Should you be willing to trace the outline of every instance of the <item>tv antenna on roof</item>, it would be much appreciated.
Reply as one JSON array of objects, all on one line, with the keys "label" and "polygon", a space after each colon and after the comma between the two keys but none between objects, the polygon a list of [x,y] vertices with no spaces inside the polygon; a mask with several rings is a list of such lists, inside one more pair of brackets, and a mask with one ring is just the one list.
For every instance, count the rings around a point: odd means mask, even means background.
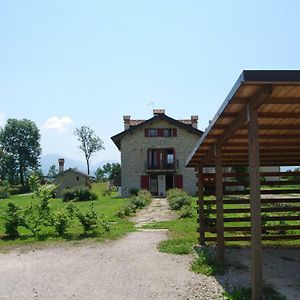
[{"label": "tv antenna on roof", "polygon": [[147,105],[150,106],[151,104],[152,110],[153,112],[154,106],[154,102],[152,102]]}]

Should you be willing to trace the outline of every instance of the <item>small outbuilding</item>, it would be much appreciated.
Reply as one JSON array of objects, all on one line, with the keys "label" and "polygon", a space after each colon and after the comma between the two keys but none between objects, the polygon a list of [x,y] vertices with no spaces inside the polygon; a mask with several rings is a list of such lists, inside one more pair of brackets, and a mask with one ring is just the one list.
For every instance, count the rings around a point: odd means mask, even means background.
[{"label": "small outbuilding", "polygon": [[63,196],[63,190],[70,188],[79,187],[79,186],[86,187],[90,187],[90,180],[88,175],[82,172],[75,169],[71,168],[64,170],[64,159],[60,159],[58,160],[59,164],[59,173],[56,177],[53,183],[57,186],[56,191],[56,197],[59,197],[58,198]]}]

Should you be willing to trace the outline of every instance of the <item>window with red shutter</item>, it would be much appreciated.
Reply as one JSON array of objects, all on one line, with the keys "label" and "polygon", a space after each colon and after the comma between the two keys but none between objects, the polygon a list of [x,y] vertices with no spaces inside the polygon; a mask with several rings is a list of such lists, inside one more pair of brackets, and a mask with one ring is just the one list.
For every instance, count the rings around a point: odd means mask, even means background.
[{"label": "window with red shutter", "polygon": [[173,137],[176,137],[177,135],[177,128],[173,128]]},{"label": "window with red shutter", "polygon": [[148,137],[149,135],[148,128],[145,128],[144,133],[145,131],[145,137]]}]

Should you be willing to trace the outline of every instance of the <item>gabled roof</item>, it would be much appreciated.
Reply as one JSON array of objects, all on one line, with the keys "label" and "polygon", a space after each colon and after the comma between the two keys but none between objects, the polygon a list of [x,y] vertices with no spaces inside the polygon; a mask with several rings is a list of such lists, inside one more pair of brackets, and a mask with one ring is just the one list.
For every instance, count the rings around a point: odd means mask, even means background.
[{"label": "gabled roof", "polygon": [[71,173],[69,172],[75,173],[82,176],[87,177],[89,177],[88,174],[85,173],[77,170],[77,169],[70,168],[60,173],[56,176],[56,178],[67,173]]},{"label": "gabled roof", "polygon": [[136,130],[148,125],[149,124],[153,122],[160,121],[162,120],[167,122],[175,126],[185,130],[196,135],[200,137],[203,133],[202,131],[191,126],[193,125],[183,123],[183,122],[176,120],[164,114],[159,114],[134,126],[130,126],[130,128],[112,137],[111,138],[118,148],[120,151],[121,147],[121,140],[124,136],[133,132]]}]

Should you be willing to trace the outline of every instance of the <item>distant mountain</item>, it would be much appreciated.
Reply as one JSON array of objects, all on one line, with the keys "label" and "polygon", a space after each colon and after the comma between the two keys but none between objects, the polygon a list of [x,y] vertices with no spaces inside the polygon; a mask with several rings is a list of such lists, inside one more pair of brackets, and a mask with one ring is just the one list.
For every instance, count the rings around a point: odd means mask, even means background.
[{"label": "distant mountain", "polygon": [[[82,161],[78,160],[71,159],[55,153],[56,154],[48,154],[41,157],[41,168],[43,172],[46,175],[48,173],[49,169],[52,165],[54,165],[58,168],[58,159],[60,158],[64,158],[65,160],[65,170],[69,168],[76,168],[81,171],[86,173],[87,171],[86,163]],[[116,163],[119,161],[109,160],[104,160],[106,161],[102,161],[95,163],[91,164],[90,169],[90,174],[93,175],[97,169],[97,168],[102,167],[107,163]]]}]

